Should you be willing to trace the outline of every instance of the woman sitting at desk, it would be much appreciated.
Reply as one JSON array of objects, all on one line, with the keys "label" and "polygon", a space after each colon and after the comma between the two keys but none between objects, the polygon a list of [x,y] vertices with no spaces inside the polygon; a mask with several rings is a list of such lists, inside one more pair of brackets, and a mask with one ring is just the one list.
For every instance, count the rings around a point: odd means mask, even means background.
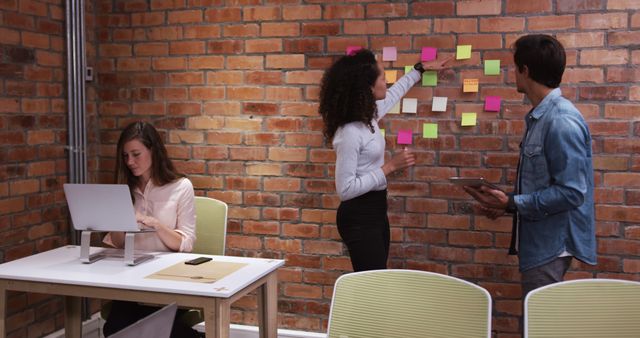
[{"label": "woman sitting at desk", "polygon": [[[116,175],[116,183],[129,185],[137,220],[141,226],[156,229],[152,232],[135,234],[135,249],[147,251],[170,251],[191,252],[194,244],[196,219],[195,215],[193,186],[189,180],[177,172],[168,156],[167,151],[159,134],[153,126],[144,122],[136,122],[127,126],[120,135],[117,146]],[[155,307],[144,306],[134,302],[113,301],[111,310],[103,328],[105,337],[112,334],[157,310]],[[170,337],[198,337],[198,332],[175,321]],[[117,248],[124,248],[124,232],[110,232],[104,239],[104,243]],[[179,310],[177,316],[183,312]]]}]

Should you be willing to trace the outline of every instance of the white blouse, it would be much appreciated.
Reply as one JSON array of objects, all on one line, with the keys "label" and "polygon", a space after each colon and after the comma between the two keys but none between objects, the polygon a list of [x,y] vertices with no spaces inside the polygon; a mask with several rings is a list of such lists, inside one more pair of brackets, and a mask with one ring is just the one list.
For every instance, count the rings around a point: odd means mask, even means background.
[{"label": "white blouse", "polygon": [[[143,193],[138,187],[133,191],[135,198],[134,209],[136,213],[156,218],[162,224],[179,233],[182,237],[182,241],[179,249],[180,252],[191,252],[196,238],[196,218],[194,202],[194,192],[192,184],[188,178],[180,178],[174,182],[161,186],[154,185],[151,179],[147,184]],[[135,249],[147,251],[172,251],[161,240],[157,234],[153,232],[147,233],[139,233],[135,234]],[[111,246],[115,246],[111,240],[110,234],[107,234],[102,242]]]}]

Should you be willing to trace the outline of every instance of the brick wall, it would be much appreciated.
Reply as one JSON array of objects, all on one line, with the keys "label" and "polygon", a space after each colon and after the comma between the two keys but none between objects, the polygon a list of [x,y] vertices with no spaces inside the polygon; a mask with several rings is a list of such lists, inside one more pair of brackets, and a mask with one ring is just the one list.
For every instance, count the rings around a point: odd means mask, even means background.
[{"label": "brick wall", "polygon": [[[66,208],[62,193],[62,183],[66,182],[67,164],[65,149],[66,139],[66,115],[64,13],[61,1],[9,1],[0,1],[0,262],[9,261],[66,244],[68,228]],[[38,337],[50,332],[62,323],[62,298],[43,295],[11,292],[9,296],[6,327],[9,333],[8,337]]]},{"label": "brick wall", "polygon": [[[440,137],[436,140],[414,139],[419,165],[390,179],[390,217],[392,225],[391,267],[436,271],[467,279],[489,289],[494,300],[494,330],[500,338],[517,337],[521,303],[516,259],[506,256],[511,223],[508,217],[495,221],[471,215],[469,198],[446,181],[454,175],[481,175],[506,185],[512,183],[517,157],[517,146],[524,129],[522,118],[529,108],[514,88],[513,63],[508,47],[525,32],[555,34],[568,50],[568,65],[563,86],[564,95],[576,103],[590,124],[594,143],[599,264],[595,267],[574,263],[568,278],[605,277],[640,280],[640,158],[634,154],[640,149],[640,88],[639,84],[640,0],[494,0],[472,1],[192,0],[97,0],[88,24],[93,33],[88,51],[98,79],[89,86],[89,112],[97,114],[90,125],[96,136],[90,165],[97,181],[111,182],[115,145],[120,129],[134,119],[150,120],[163,132],[172,157],[193,182],[199,194],[225,200],[230,206],[227,254],[283,258],[287,263],[279,275],[279,327],[324,332],[335,278],[350,270],[350,262],[335,228],[335,211],[339,202],[333,188],[334,153],[322,139],[317,111],[318,84],[324,69],[350,45],[362,45],[379,53],[386,46],[397,46],[400,60],[385,66],[399,71],[417,61],[421,46],[437,47],[440,54],[452,54],[457,44],[473,44],[473,57],[440,74],[438,88],[416,86],[407,96],[419,98],[418,115],[392,115],[380,124],[387,130],[387,150],[394,151],[396,130],[407,128],[419,133],[422,122],[438,122]],[[61,23],[59,2],[21,1],[2,1],[2,33],[4,46],[34,50],[34,60],[26,64],[20,59],[2,64],[0,126],[3,181],[0,185],[1,252],[6,260],[34,252],[36,242],[27,235],[53,221],[43,219],[52,207],[59,214],[59,204],[29,205],[29,199],[42,200],[42,193],[23,188],[17,197],[11,188],[33,179],[27,171],[31,162],[48,162],[50,172],[39,174],[53,179],[65,171],[62,150],[64,124],[42,124],[41,119],[61,116],[57,108],[64,95],[12,94],[9,89],[15,81],[63,85],[61,48],[53,47],[61,33],[46,46],[28,44],[30,32],[38,32],[38,19]],[[11,325],[18,337],[47,323],[36,311],[38,301],[19,294]],[[231,314],[235,323],[256,323],[256,299],[250,296],[241,300]],[[505,101],[499,114],[481,111],[486,95],[501,95]],[[483,76],[481,62],[486,59],[500,59],[503,66],[501,76]],[[38,80],[17,76],[10,69],[33,67],[52,76]],[[55,134],[49,145],[29,144],[29,130]],[[447,113],[431,113],[431,96],[449,96]],[[461,80],[472,77],[480,78],[480,93],[462,93]],[[459,127],[461,112],[478,112],[478,127]],[[45,111],[31,111],[33,97],[49,102]],[[55,160],[32,149],[60,149]],[[43,18],[33,13],[33,7],[51,8]],[[31,115],[35,128],[16,128]],[[51,197],[49,189],[40,178],[38,187]],[[23,155],[15,155],[13,148],[23,149]],[[61,59],[51,65],[51,54]],[[23,16],[6,15],[20,10]]]},{"label": "brick wall", "polygon": [[[453,63],[454,68],[441,73],[438,88],[416,86],[407,96],[419,98],[418,115],[397,115],[383,120],[389,151],[393,151],[397,129],[408,128],[418,133],[423,122],[437,122],[441,132],[438,140],[417,139],[414,148],[419,158],[417,167],[394,176],[389,184],[392,233],[390,267],[430,270],[449,274],[478,283],[490,291],[495,301],[494,329],[499,337],[517,337],[520,293],[516,258],[506,256],[511,224],[509,217],[494,221],[471,215],[469,198],[446,181],[449,176],[481,175],[504,184],[511,184],[517,159],[516,151],[524,128],[522,118],[529,108],[514,88],[513,64],[509,46],[523,33],[548,33],[557,36],[568,50],[568,65],[563,88],[564,94],[577,104],[589,122],[594,138],[599,264],[595,268],[575,263],[568,278],[601,277],[640,279],[640,227],[634,224],[640,220],[640,159],[633,154],[639,149],[640,86],[635,83],[639,78],[640,51],[634,49],[640,41],[640,4],[637,0],[541,1],[325,1],[321,0],[181,1],[98,1],[97,27],[98,109],[101,135],[100,179],[107,182],[112,176],[114,144],[122,126],[136,119],[150,120],[163,130],[172,155],[181,170],[189,175],[198,192],[230,203],[228,254],[283,258],[288,263],[279,275],[279,327],[318,331],[325,330],[334,279],[350,270],[350,263],[336,231],[335,213],[338,203],[333,184],[334,154],[322,139],[317,111],[318,84],[324,69],[350,45],[361,45],[379,52],[386,46],[397,46],[400,60],[385,67],[401,70],[417,61],[421,46],[438,47],[441,54],[453,54],[456,44],[472,44],[474,49],[471,60]],[[247,297],[232,313],[234,322],[256,323],[255,298]],[[497,94],[505,99],[500,113],[482,112],[483,97]],[[500,76],[483,76],[481,62],[486,59],[500,59],[504,68]],[[477,111],[480,125],[469,129],[458,126],[461,112]],[[432,113],[429,100],[433,96],[449,96],[449,109],[444,113]],[[461,93],[461,78],[479,77],[480,93]]]}]

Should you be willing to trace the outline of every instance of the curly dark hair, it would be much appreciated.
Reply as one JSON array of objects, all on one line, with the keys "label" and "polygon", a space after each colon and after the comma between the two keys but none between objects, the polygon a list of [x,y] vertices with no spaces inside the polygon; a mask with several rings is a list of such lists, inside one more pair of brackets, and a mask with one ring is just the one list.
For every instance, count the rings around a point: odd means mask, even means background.
[{"label": "curly dark hair", "polygon": [[324,73],[321,84],[319,112],[324,122],[324,135],[329,141],[333,138],[338,128],[350,122],[361,121],[373,131],[372,121],[377,115],[376,101],[372,91],[373,86],[380,73],[374,54],[368,50],[362,49],[353,54],[344,56],[339,59]]}]

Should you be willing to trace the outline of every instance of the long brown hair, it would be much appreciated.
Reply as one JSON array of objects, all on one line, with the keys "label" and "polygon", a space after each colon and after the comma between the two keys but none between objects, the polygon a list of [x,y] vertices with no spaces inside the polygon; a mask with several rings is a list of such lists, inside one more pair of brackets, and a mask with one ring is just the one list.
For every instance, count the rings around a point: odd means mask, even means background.
[{"label": "long brown hair", "polygon": [[179,178],[185,176],[177,172],[172,162],[169,158],[166,148],[157,130],[149,123],[139,121],[129,124],[122,132],[117,143],[115,180],[117,184],[127,184],[132,192],[139,182],[139,178],[135,176],[127,166],[124,160],[124,145],[131,140],[138,140],[147,148],[151,151],[151,179],[155,185],[162,186],[172,182]]}]

